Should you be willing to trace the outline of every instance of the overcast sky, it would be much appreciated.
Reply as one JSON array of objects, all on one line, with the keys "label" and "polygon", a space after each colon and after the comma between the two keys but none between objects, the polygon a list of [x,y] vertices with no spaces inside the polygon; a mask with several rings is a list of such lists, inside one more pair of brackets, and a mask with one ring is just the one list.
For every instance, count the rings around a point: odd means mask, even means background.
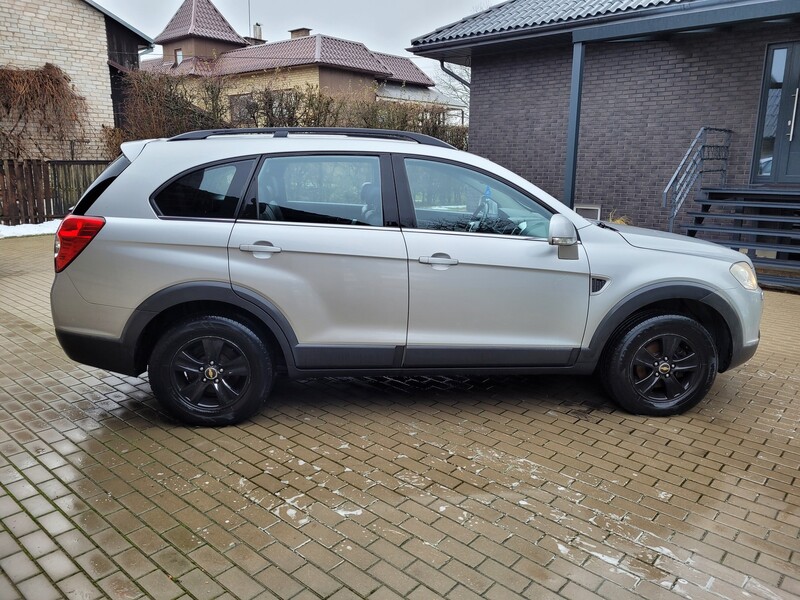
[{"label": "overcast sky", "polygon": [[[494,2],[484,0],[249,0],[211,0],[240,36],[248,34],[248,3],[250,10],[250,22],[262,24],[263,35],[269,42],[289,38],[288,30],[301,27],[312,28],[312,33],[321,33],[361,42],[372,50],[395,54],[406,55],[405,48],[409,47],[412,39],[458,20]],[[93,0],[153,39],[161,32],[182,3],[182,0]],[[415,64],[430,74],[438,71],[438,63],[427,59],[414,57]],[[156,47],[155,54],[160,54],[160,47]]]}]

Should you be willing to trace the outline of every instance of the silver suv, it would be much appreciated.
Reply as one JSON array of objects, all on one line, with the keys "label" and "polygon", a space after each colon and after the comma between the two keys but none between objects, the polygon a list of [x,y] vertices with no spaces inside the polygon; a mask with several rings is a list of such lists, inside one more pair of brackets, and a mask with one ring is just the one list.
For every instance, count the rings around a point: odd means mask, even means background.
[{"label": "silver suv", "polygon": [[456,150],[437,139],[405,132],[345,129],[200,130],[172,138],[124,143],[121,156],[93,183],[57,232],[51,302],[57,336],[69,358],[130,376],[148,371],[152,390],[165,408],[185,422],[208,425],[232,424],[260,410],[278,373],[296,377],[391,374],[598,373],[609,395],[630,412],[663,416],[683,411],[703,399],[718,373],[746,362],[758,347],[762,297],[750,260],[744,254],[686,237],[586,220],[528,181],[485,159]]}]

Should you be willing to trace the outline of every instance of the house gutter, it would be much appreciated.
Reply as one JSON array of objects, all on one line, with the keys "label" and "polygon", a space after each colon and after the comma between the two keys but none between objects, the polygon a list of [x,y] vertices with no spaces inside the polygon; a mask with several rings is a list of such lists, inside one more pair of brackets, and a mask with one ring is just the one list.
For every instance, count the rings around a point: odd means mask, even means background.
[{"label": "house gutter", "polygon": [[[631,37],[633,31],[644,33],[661,33],[683,29],[699,28],[745,21],[764,20],[796,15],[800,13],[797,0],[746,0],[735,4],[728,0],[699,0],[691,2],[643,10],[639,14],[624,12],[583,19],[577,24],[575,19],[525,30],[515,30],[464,38],[414,45],[415,39],[407,50],[420,56],[441,59],[437,54],[444,50],[448,51],[467,50],[500,44],[533,40],[561,34],[572,34],[574,41],[598,41]],[[644,21],[656,21],[660,26],[641,27]],[[722,19],[714,18],[720,11],[726,16]],[[620,26],[612,29],[611,24]],[[673,17],[670,21],[664,17]]]}]

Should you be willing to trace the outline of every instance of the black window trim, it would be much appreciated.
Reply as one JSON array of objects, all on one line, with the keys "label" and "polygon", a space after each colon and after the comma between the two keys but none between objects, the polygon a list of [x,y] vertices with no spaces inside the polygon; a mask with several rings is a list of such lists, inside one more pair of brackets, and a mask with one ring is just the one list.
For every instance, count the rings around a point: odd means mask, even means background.
[{"label": "black window trim", "polygon": [[[244,198],[253,199],[257,197],[257,175],[260,171],[265,161],[272,158],[332,156],[344,157],[355,156],[378,158],[381,183],[381,192],[383,216],[383,224],[378,227],[391,228],[398,228],[400,224],[398,202],[398,195],[395,184],[391,155],[385,152],[327,150],[319,151],[281,152],[261,155],[244,194]],[[307,223],[288,221],[267,221],[255,219],[247,219],[242,216],[246,207],[246,202],[240,202],[236,218],[237,222],[258,223],[274,223],[304,225],[315,225],[311,223]],[[375,226],[357,224],[353,225],[341,224],[341,226],[376,229]]]},{"label": "black window trim", "polygon": [[71,211],[74,215],[85,215],[93,205],[116,179],[120,175],[130,166],[131,162],[124,154],[120,154],[117,158],[110,162],[100,175],[94,180],[81,196]]},{"label": "black window trim", "polygon": [[244,195],[240,194],[237,205],[232,217],[228,218],[212,217],[196,217],[164,215],[154,200],[165,189],[174,182],[185,176],[201,170],[224,165],[247,161],[253,161],[250,172],[245,179],[245,184],[242,189],[248,190],[251,184],[256,171],[256,167],[259,163],[259,154],[244,155],[246,156],[230,157],[209,162],[195,165],[178,173],[163,183],[150,195],[149,200],[150,205],[158,219],[163,220],[176,220],[222,222],[228,222],[233,223],[240,212]]},{"label": "black window trim", "polygon": [[[557,212],[520,187],[494,173],[467,163],[444,158],[424,155],[396,153],[392,155],[400,218],[400,227],[404,229],[416,229],[420,231],[436,231],[418,227],[405,163],[405,159],[411,159],[442,163],[474,171],[506,185],[529,199],[544,210],[552,215],[558,214]],[[450,233],[476,235],[489,235],[495,237],[499,235],[495,233],[487,233],[456,231]],[[514,236],[523,238],[526,236]],[[438,233],[448,233],[443,231]]]}]

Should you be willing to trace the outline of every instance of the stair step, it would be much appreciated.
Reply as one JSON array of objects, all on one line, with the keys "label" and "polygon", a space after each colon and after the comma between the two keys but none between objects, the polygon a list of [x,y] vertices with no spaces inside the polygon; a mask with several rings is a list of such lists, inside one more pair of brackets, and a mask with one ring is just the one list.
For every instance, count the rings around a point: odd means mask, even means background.
[{"label": "stair step", "polygon": [[740,220],[745,221],[774,222],[796,224],[800,224],[800,217],[794,217],[778,215],[768,215],[741,213],[717,213],[697,211],[687,211],[687,216],[711,219]]},{"label": "stair step", "polygon": [[796,290],[800,290],[800,278],[795,278],[787,276],[759,275],[757,276],[758,282],[761,287],[770,287]]},{"label": "stair step", "polygon": [[688,231],[700,231],[720,233],[727,233],[736,235],[740,235],[764,237],[776,237],[793,240],[800,240],[800,231],[769,229],[764,228],[740,227],[723,227],[710,225],[696,224],[683,227]]},{"label": "stair step", "polygon": [[800,271],[800,261],[784,260],[761,258],[751,258],[754,266],[758,269],[760,268],[765,269],[773,269],[779,271]]},{"label": "stair step", "polygon": [[705,187],[700,190],[711,199],[730,198],[737,198],[741,199],[748,198],[764,199],[769,198],[775,198],[791,200],[796,199],[800,203],[800,189],[795,187],[789,188],[745,188],[741,189],[729,188],[719,188]]},{"label": "stair step", "polygon": [[746,207],[775,209],[800,211],[800,199],[796,202],[782,202],[760,201],[752,201],[739,199],[725,200],[698,199],[696,203],[705,206]]},{"label": "stair step", "polygon": [[800,245],[782,245],[745,241],[738,241],[730,240],[720,241],[714,240],[715,243],[735,250],[743,248],[747,249],[771,251],[790,254],[800,254]]}]

